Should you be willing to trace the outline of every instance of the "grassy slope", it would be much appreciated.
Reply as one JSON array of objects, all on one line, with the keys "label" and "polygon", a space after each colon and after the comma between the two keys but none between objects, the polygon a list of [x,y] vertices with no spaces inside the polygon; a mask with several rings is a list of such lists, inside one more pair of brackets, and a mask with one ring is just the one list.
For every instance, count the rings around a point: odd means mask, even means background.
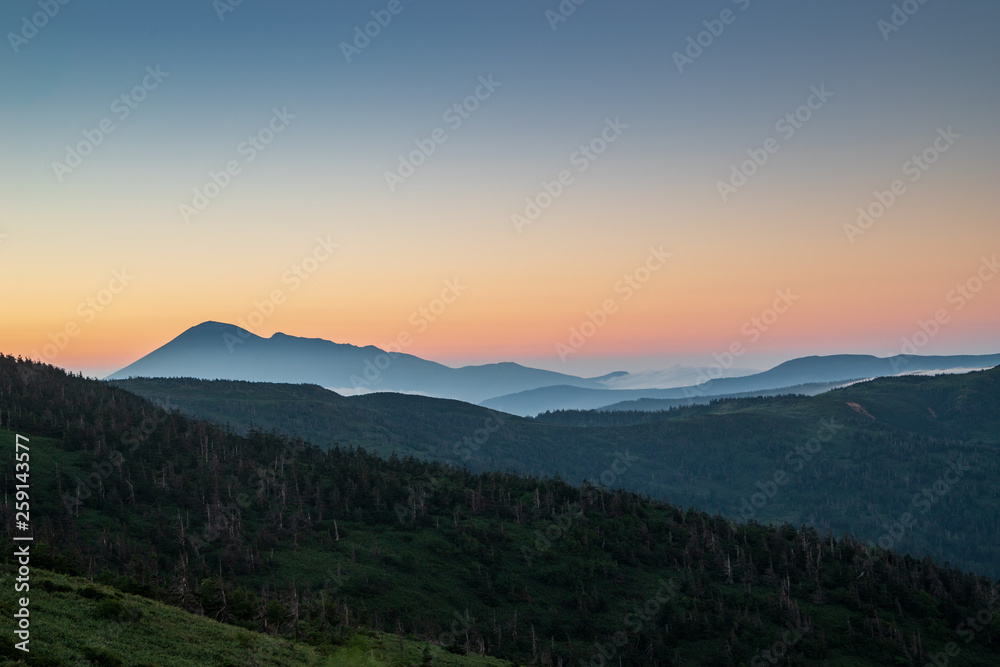
[{"label": "grassy slope", "polygon": [[[26,656],[5,639],[0,650],[0,657],[5,665],[117,665],[143,667],[233,666],[257,665],[261,667],[293,665],[332,667],[344,665],[399,666],[421,664],[426,646],[434,666],[502,667],[511,663],[488,657],[455,655],[438,647],[384,633],[362,632],[353,635],[341,646],[317,647],[225,624],[138,596],[123,593],[112,587],[40,569],[33,569],[31,576],[31,629],[30,654]],[[0,611],[7,619],[15,612],[13,598],[5,594],[0,600]],[[0,590],[13,591],[13,574],[0,574]]]},{"label": "grassy slope", "polygon": [[[31,622],[30,664],[72,665],[87,659],[91,664],[160,665],[167,667],[187,665],[327,665],[315,648],[227,625],[140,597],[124,594],[110,587],[91,583],[82,578],[66,576],[34,568],[31,574],[30,608]],[[10,617],[14,611],[13,597],[4,594],[2,602],[3,617]],[[0,577],[0,590],[13,591],[13,575],[6,573]],[[10,660],[24,654],[11,648],[5,638],[4,655]]]},{"label": "grassy slope", "polygon": [[[15,593],[13,572],[0,573],[0,616],[10,618],[15,610],[15,601],[26,594],[30,600],[31,624],[30,662],[5,638],[0,646],[0,664],[65,665],[155,665],[165,667],[224,665],[316,665],[326,667],[345,665],[421,665],[426,646],[435,666],[502,666],[509,662],[487,657],[456,655],[434,645],[377,632],[359,632],[348,639],[343,646],[326,646],[325,650],[221,623],[159,602],[121,592],[112,587],[32,567],[29,593]],[[83,468],[59,448],[58,439],[30,437],[32,470],[53,470],[56,464],[71,474],[83,476]],[[312,564],[307,553],[294,555],[278,552],[288,572],[308,573]],[[93,527],[115,530],[116,526],[96,511],[87,515]],[[0,451],[9,452],[14,449],[15,433],[0,429]]]}]

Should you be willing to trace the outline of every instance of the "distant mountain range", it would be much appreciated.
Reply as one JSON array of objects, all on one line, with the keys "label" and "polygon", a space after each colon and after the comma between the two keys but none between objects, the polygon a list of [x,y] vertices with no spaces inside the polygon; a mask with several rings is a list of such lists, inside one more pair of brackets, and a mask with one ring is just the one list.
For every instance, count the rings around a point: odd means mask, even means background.
[{"label": "distant mountain range", "polygon": [[[535,415],[549,410],[586,409],[658,410],[679,405],[705,404],[716,398],[787,393],[815,394],[858,380],[904,374],[980,369],[1000,365],[1000,354],[975,356],[923,356],[901,355],[887,359],[864,355],[815,356],[791,360],[767,371],[684,386],[677,384],[711,376],[710,370],[676,366],[664,371],[637,373],[615,372],[593,379],[523,366],[512,362],[454,368],[409,354],[389,352],[373,346],[361,347],[313,338],[303,338],[277,333],[267,339],[234,325],[210,321],[194,326],[161,347],[106,378],[112,380],[140,377],[178,377],[319,385],[341,393],[400,392],[455,399],[522,416]],[[731,368],[726,374],[735,375],[741,372]]]},{"label": "distant mountain range", "polygon": [[481,405],[512,414],[531,415],[548,410],[571,409],[631,409],[660,410],[679,405],[703,404],[718,398],[789,393],[815,394],[856,381],[897,375],[936,372],[957,372],[990,368],[1000,364],[1000,354],[988,355],[928,356],[901,355],[886,358],[864,355],[811,356],[787,361],[770,370],[743,377],[723,378],[692,386],[663,389],[611,389],[563,385],[538,388],[483,401]]}]

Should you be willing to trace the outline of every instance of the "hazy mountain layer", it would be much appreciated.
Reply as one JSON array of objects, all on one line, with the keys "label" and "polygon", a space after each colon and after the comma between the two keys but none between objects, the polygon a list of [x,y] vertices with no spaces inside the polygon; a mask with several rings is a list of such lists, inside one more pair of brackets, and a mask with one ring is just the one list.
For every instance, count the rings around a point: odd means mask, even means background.
[{"label": "hazy mountain layer", "polygon": [[[549,410],[572,409],[594,409],[642,399],[687,399],[696,404],[701,399],[758,392],[782,390],[802,385],[827,383],[833,384],[871,378],[920,373],[990,368],[1000,363],[1000,354],[992,355],[924,356],[902,355],[886,358],[863,355],[812,356],[791,360],[766,371],[742,377],[713,379],[693,386],[665,389],[615,390],[567,385],[538,388],[483,401],[481,405],[513,414],[532,415]],[[627,403],[623,409],[634,409]]]},{"label": "hazy mountain layer", "polygon": [[[373,346],[361,347],[318,339],[301,338],[279,333],[265,339],[233,325],[207,321],[188,330],[161,347],[108,377],[113,380],[134,377],[184,377],[317,385],[345,393],[392,391],[461,400],[524,416],[557,409],[594,409],[642,399],[666,399],[691,404],[702,403],[712,397],[759,394],[803,385],[832,386],[852,380],[909,373],[991,367],[1000,363],[1000,355],[939,357],[899,356],[885,359],[858,354],[795,359],[767,371],[739,377],[721,377],[739,372],[732,368],[685,369],[677,367],[667,371],[629,374],[620,371],[597,378],[585,378],[508,363],[453,368],[402,352],[404,344],[396,343],[400,351],[388,352]],[[677,379],[694,374],[709,381],[678,388]],[[657,378],[671,388],[645,388]],[[641,389],[622,388],[639,385]]]}]

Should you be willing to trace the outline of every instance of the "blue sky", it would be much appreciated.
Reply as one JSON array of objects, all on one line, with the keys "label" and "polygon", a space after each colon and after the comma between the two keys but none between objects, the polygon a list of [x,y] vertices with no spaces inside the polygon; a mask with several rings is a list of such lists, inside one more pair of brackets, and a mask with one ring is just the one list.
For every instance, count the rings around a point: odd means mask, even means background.
[{"label": "blue sky", "polygon": [[[756,351],[767,362],[807,351],[888,353],[995,242],[1000,52],[995,35],[1000,5],[982,0],[911,2],[607,2],[588,0],[556,24],[560,2],[243,2],[220,14],[226,0],[53,2],[11,0],[1,8],[0,184],[5,282],[49,264],[55,267],[8,298],[8,308],[24,314],[13,340],[26,350],[73,315],[73,305],[123,260],[148,269],[115,309],[64,358],[68,364],[97,364],[111,329],[139,336],[121,355],[144,351],[203,319],[232,319],[317,235],[332,232],[345,244],[345,258],[263,328],[364,344],[393,339],[407,315],[453,273],[482,286],[412,351],[434,358],[486,361],[508,358],[563,369],[552,346],[650,245],[666,243],[677,252],[676,274],[657,282],[619,323],[596,336],[572,363],[602,370],[631,355],[661,366],[721,349],[774,290],[793,283],[806,285],[815,303]],[[903,161],[951,125],[964,139],[862,244],[846,244],[841,226],[897,175]],[[629,129],[526,234],[511,228],[510,217],[568,164],[569,155],[615,117]],[[730,201],[720,201],[717,183],[775,132],[775,120],[803,105],[817,85],[834,95]],[[185,222],[177,208],[239,153],[240,141],[266,127],[276,108],[295,118],[204,212]],[[925,351],[993,351],[999,288],[984,297]],[[387,189],[385,174],[437,128],[447,129],[447,139],[397,191]],[[109,117],[115,126],[78,168],[60,178],[52,165]],[[474,93],[482,76],[501,84],[458,128],[449,128],[442,114]],[[125,118],[116,117],[114,101],[142,83],[149,67],[168,73]],[[391,6],[400,10],[348,63],[342,45]],[[680,73],[674,56],[700,35],[705,47]],[[879,27],[902,5],[917,10],[890,34]],[[23,26],[46,8],[53,14],[35,33]],[[874,296],[863,285],[880,279],[893,285]]]}]

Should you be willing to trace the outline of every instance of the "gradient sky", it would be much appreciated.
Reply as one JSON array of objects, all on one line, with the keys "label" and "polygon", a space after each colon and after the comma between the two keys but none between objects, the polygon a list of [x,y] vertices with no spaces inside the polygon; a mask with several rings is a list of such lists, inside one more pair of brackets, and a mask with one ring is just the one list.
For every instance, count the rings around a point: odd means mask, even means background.
[{"label": "gradient sky", "polygon": [[[990,0],[929,0],[891,34],[878,27],[893,15],[893,3],[881,0],[664,2],[588,0],[552,29],[559,1],[399,2],[400,12],[348,63],[341,47],[391,2],[244,1],[221,15],[210,0],[68,2],[47,18],[44,1],[6,0],[0,14],[0,279],[3,285],[0,349],[98,376],[114,371],[202,321],[243,322],[257,334],[285,333],[383,347],[407,331],[414,341],[404,351],[453,365],[508,360],[580,374],[706,362],[739,341],[747,349],[736,365],[762,368],[795,355],[841,353],[898,354],[924,321],[941,316],[933,335],[916,338],[921,354],[1000,352],[1000,276],[982,260],[1000,253],[1000,130],[1000,4]],[[392,192],[384,175],[439,127],[448,139]],[[717,185],[771,137],[780,148],[725,202]],[[511,219],[565,169],[573,179],[535,221],[517,230]],[[241,170],[204,210],[186,220],[179,209],[233,160]],[[555,348],[610,298],[616,311],[563,363]],[[898,178],[905,190],[879,219],[849,240],[846,228]],[[959,136],[915,182],[904,164],[949,128]],[[674,58],[726,9],[732,21],[680,72]],[[834,94],[787,138],[775,125],[823,86]],[[443,115],[490,77],[500,84],[458,128]],[[628,125],[583,172],[572,154],[601,135],[608,119]],[[251,162],[240,144],[269,125],[277,108],[295,116]],[[672,255],[628,300],[619,282],[644,265],[652,246]],[[798,299],[763,331],[748,323],[771,308],[778,290],[790,290]],[[87,133],[102,140],[71,173],[55,173]],[[465,289],[431,321],[419,315],[456,279]],[[154,85],[123,119],[120,100],[144,80]],[[310,263],[319,237],[339,245],[329,260]],[[260,303],[277,289],[284,300],[271,311]],[[316,269],[304,280],[287,273],[297,265]],[[168,75],[157,84],[146,72],[157,67]],[[94,133],[109,118],[114,131]],[[966,284],[972,299],[953,292]]]}]

